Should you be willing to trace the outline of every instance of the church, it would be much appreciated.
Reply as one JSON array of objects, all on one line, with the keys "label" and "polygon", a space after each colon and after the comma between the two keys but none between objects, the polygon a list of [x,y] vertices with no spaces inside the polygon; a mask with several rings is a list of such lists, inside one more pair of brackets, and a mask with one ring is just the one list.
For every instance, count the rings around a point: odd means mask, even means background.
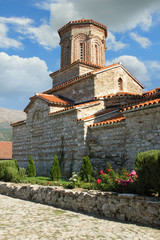
[{"label": "church", "polygon": [[57,31],[60,37],[61,55],[61,68],[57,71],[50,74],[52,81],[52,85],[51,89],[36,94],[30,98],[30,101],[24,110],[27,114],[26,120],[17,122],[10,124],[13,128],[13,158],[16,158],[20,167],[27,167],[30,154],[32,153],[36,169],[37,175],[49,175],[54,155],[57,154],[58,156],[63,177],[69,177],[73,171],[79,172],[84,156],[88,155],[94,169],[98,171],[106,168],[106,163],[110,162],[114,168],[120,168],[124,166],[129,169],[134,168],[136,153],[153,149],[160,149],[160,87],[150,91],[143,93],[144,87],[120,62],[109,66],[105,66],[105,53],[106,49],[107,27],[93,20],[81,19],[82,20],[71,21]]}]

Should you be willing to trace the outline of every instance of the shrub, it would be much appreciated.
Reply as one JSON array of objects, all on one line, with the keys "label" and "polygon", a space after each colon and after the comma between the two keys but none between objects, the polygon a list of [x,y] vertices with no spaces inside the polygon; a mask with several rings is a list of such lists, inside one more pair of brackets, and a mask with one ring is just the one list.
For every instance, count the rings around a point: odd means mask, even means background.
[{"label": "shrub", "polygon": [[30,155],[30,158],[28,162],[28,167],[26,172],[27,172],[28,177],[35,177],[36,176],[36,172],[34,163],[32,155]]},{"label": "shrub", "polygon": [[97,189],[104,191],[108,191],[125,192],[133,192],[134,191],[135,181],[137,179],[137,175],[135,171],[134,170],[129,174],[127,170],[124,167],[121,171],[119,170],[114,171],[110,163],[107,163],[107,173],[104,173],[102,169],[100,172],[100,174],[98,179],[97,180]]},{"label": "shrub", "polygon": [[7,167],[5,170],[5,174],[3,180],[9,182],[7,181],[14,182],[21,182],[22,179],[23,181],[25,174],[25,169],[23,168],[19,168],[19,171],[17,168],[11,167]]},{"label": "shrub", "polygon": [[80,174],[80,179],[83,181],[91,182],[89,181],[93,179],[92,178],[93,168],[92,167],[88,156],[87,156],[83,158],[83,161]]},{"label": "shrub", "polygon": [[72,172],[72,176],[69,180],[71,184],[72,182],[73,187],[78,187],[79,185],[79,181],[78,174],[77,174],[74,172]]},{"label": "shrub", "polygon": [[51,169],[50,176],[51,180],[57,180],[61,178],[60,166],[59,165],[58,156],[55,154],[53,162]]},{"label": "shrub", "polygon": [[3,180],[5,175],[5,172],[7,167],[11,167],[17,169],[18,164],[15,164],[18,162],[15,160],[3,160],[1,161],[0,162],[0,180]]},{"label": "shrub", "polygon": [[136,189],[139,194],[151,195],[153,193],[157,193],[157,191],[160,195],[160,150],[150,150],[150,151],[138,153],[136,159],[135,165],[136,165],[135,169],[137,173],[138,177],[137,187]]},{"label": "shrub", "polygon": [[8,167],[5,169],[5,173],[4,180],[8,182],[9,181],[17,182],[18,178],[18,169],[13,167]]}]

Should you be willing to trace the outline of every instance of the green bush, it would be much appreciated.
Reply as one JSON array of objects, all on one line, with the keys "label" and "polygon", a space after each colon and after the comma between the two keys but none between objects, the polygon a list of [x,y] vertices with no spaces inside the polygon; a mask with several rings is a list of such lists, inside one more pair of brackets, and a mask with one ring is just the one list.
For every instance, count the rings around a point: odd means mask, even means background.
[{"label": "green bush", "polygon": [[3,160],[1,161],[0,162],[0,180],[3,180],[5,175],[5,172],[7,167],[11,167],[17,169],[19,168],[17,167],[18,165],[16,160]]},{"label": "green bush", "polygon": [[92,167],[88,156],[87,156],[83,158],[83,161],[80,174],[80,179],[83,181],[90,182],[90,180],[92,180],[93,169]]},{"label": "green bush", "polygon": [[142,152],[137,154],[135,165],[136,165],[135,169],[137,173],[138,177],[137,187],[136,189],[137,193],[146,195],[150,195],[153,193],[157,193],[157,191],[160,195],[160,150],[150,150],[152,151]]},{"label": "green bush", "polygon": [[58,156],[55,154],[51,169],[50,174],[51,181],[52,180],[59,180],[61,177],[60,166],[59,165]]},{"label": "green bush", "polygon": [[23,181],[23,180],[25,176],[25,169],[23,168],[19,168],[19,171],[17,168],[11,167],[7,167],[5,170],[5,174],[3,180],[7,182],[19,182]]},{"label": "green bush", "polygon": [[36,176],[36,172],[34,163],[32,155],[30,155],[30,159],[29,159],[28,163],[27,172],[26,170],[28,177],[35,177]]},{"label": "green bush", "polygon": [[5,169],[5,173],[4,180],[8,182],[13,181],[13,182],[17,182],[18,178],[18,169],[13,167],[8,167]]}]

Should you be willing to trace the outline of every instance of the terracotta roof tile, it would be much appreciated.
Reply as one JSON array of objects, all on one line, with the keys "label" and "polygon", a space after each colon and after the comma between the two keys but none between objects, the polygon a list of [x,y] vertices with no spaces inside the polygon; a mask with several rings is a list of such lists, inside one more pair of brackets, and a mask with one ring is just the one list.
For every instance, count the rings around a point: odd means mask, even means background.
[{"label": "terracotta roof tile", "polygon": [[36,96],[38,97],[46,100],[50,103],[61,104],[68,105],[72,104],[70,102],[62,99],[53,95],[43,94],[38,94],[37,92]]},{"label": "terracotta roof tile", "polygon": [[116,92],[118,93],[113,93],[108,95],[96,97],[94,98],[96,99],[105,98],[103,99],[113,98],[121,96],[135,96],[136,98],[141,96],[141,95],[128,92]]},{"label": "terracotta roof tile", "polygon": [[42,94],[36,93],[35,96],[31,97],[30,100],[31,100],[24,110],[26,113],[27,111],[27,110],[31,105],[36,98],[38,98],[46,101],[50,104],[53,104],[63,106],[68,106],[72,104],[68,101],[67,101],[55,96],[56,95],[52,95],[41,93]]},{"label": "terracotta roof tile", "polygon": [[0,159],[4,160],[7,159],[12,159],[12,142],[0,142]]},{"label": "terracotta roof tile", "polygon": [[96,104],[95,103],[101,102],[97,100],[93,100],[95,101],[86,102],[86,103],[79,104],[72,106],[66,108],[61,110],[50,113],[48,114],[51,115],[58,113],[65,112],[69,110],[73,110],[84,106]]},{"label": "terracotta roof tile", "polygon": [[125,106],[122,110],[122,112],[125,111],[137,109],[153,105],[157,105],[158,104],[159,106],[160,102],[160,98],[158,99],[156,99],[143,102],[136,104],[126,107]]},{"label": "terracotta roof tile", "polygon": [[11,126],[24,124],[26,123],[26,120],[20,120],[22,121],[15,122],[10,124]]},{"label": "terracotta roof tile", "polygon": [[106,109],[102,111],[89,116],[79,119],[77,119],[77,121],[81,121],[85,120],[99,116],[103,115],[103,114],[111,112],[117,109],[115,108],[111,108],[113,109]]},{"label": "terracotta roof tile", "polygon": [[144,97],[151,96],[155,94],[160,93],[160,87],[157,88],[143,93],[143,95]]},{"label": "terracotta roof tile", "polygon": [[102,28],[105,30],[105,35],[107,38],[107,27],[105,25],[101,24],[100,23],[95,21],[91,19],[88,20],[83,18],[84,19],[73,21],[71,21],[66,24],[58,30],[58,34],[59,33],[64,29],[71,25],[76,24],[86,23],[90,23]]},{"label": "terracotta roof tile", "polygon": [[103,121],[96,123],[95,123],[91,125],[88,126],[90,127],[102,126],[110,124],[117,123],[121,122],[125,120],[125,118],[122,113],[119,114]]}]

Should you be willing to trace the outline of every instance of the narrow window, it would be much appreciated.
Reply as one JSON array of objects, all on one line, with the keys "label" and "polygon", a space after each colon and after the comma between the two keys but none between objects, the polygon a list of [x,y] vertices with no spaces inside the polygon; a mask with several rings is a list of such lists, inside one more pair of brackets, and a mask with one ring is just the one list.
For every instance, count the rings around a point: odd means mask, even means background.
[{"label": "narrow window", "polygon": [[118,89],[119,91],[123,91],[123,82],[121,78],[119,78],[118,81]]},{"label": "narrow window", "polygon": [[80,60],[83,60],[84,59],[84,55],[83,57],[84,54],[83,49],[83,43],[80,43]]},{"label": "narrow window", "polygon": [[99,65],[98,64],[98,47],[99,46],[95,45],[95,64]]}]

